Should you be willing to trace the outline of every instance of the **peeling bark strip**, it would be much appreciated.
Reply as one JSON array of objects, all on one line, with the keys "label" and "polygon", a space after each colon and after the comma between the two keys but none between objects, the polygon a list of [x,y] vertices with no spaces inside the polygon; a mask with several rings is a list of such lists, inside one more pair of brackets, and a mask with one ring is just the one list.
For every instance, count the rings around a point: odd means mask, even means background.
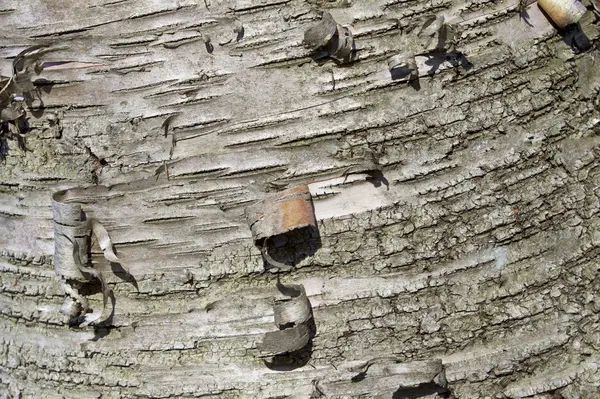
[{"label": "peeling bark strip", "polygon": [[587,8],[578,0],[538,0],[539,6],[544,10],[557,26],[564,28],[569,25],[577,23],[583,16],[587,12]]},{"label": "peeling bark strip", "polygon": [[[112,262],[120,262],[113,250],[113,246],[108,233],[101,223],[94,219],[86,220],[80,204],[72,203],[67,203],[68,197],[68,191],[59,191],[54,194],[52,200],[55,244],[54,259],[55,273],[59,278],[67,296],[60,312],[74,318],[84,316],[78,327],[84,327],[100,319],[105,309],[110,290],[106,284],[100,272],[88,266],[91,232],[95,235],[106,259]],[[91,280],[90,276],[99,280],[102,286],[103,300],[103,309],[86,315],[89,309],[88,302],[79,292],[81,285]]]},{"label": "peeling bark strip", "polygon": [[[364,379],[367,373],[374,375],[390,374],[397,375],[405,375],[405,378],[400,378],[399,386],[404,388],[433,383],[445,388],[447,384],[444,367],[441,359],[403,363],[398,358],[390,357],[380,357],[371,359],[365,362],[350,368],[350,371],[359,373],[351,380],[358,381]],[[373,370],[369,373],[369,369],[376,364],[381,366],[377,370]]]},{"label": "peeling bark strip", "polygon": [[[46,47],[45,45],[37,45],[25,49],[14,58],[12,64],[12,73],[10,77],[0,76],[0,138],[16,139],[21,149],[26,151],[25,138],[24,134],[28,131],[27,113],[24,106],[26,104],[30,110],[36,97],[40,101],[42,100],[33,80],[33,74],[39,75],[44,68],[39,59],[43,53],[42,49]],[[2,143],[0,140],[0,161],[5,158],[2,149]]]},{"label": "peeling bark strip", "polygon": [[355,47],[353,35],[348,27],[344,27],[336,22],[328,12],[323,12],[321,21],[310,28],[305,33],[303,43],[305,47],[315,50],[326,46],[329,56],[342,63],[346,63],[352,61],[352,54]]},{"label": "peeling bark strip", "polygon": [[394,79],[400,79],[404,78],[408,76],[409,81],[412,80],[418,79],[418,67],[414,55],[409,53],[403,53],[390,57],[388,60],[388,68],[391,74]]},{"label": "peeling bark strip", "polygon": [[311,307],[306,295],[305,289],[303,285],[284,285],[278,282],[277,287],[282,294],[292,298],[281,303],[274,305],[274,313],[275,325],[281,330],[266,333],[259,347],[260,351],[272,355],[278,355],[298,351],[308,344],[310,337],[310,330],[307,324],[312,318],[312,314]]},{"label": "peeling bark strip", "polygon": [[307,48],[316,49],[326,46],[335,33],[338,25],[329,12],[323,12],[322,20],[305,31],[303,43]]},{"label": "peeling bark strip", "polygon": [[[573,54],[536,3],[517,14],[517,2],[486,0],[406,1],[242,0],[204,1],[31,1],[3,0],[2,5],[4,75],[10,76],[12,58],[28,45],[56,43],[44,58],[43,76],[56,85],[42,94],[46,109],[41,117],[31,114],[26,153],[11,151],[0,167],[0,398],[200,398],[210,399],[337,398],[596,398],[600,379],[598,342],[600,235],[600,161],[599,112],[600,57],[594,52]],[[280,330],[273,325],[274,276],[263,272],[263,263],[242,210],[267,195],[269,185],[290,187],[310,183],[320,235],[320,248],[300,234],[292,263],[289,249],[276,239],[272,257],[294,267],[294,278],[306,288],[318,334],[302,349],[265,365],[257,347],[265,333]],[[54,243],[50,197],[61,188],[87,186],[96,161],[85,148],[107,163],[97,170],[98,184],[112,189],[69,190],[70,198],[105,225],[122,261],[135,276],[140,289],[132,289],[92,247],[92,268],[101,272],[118,299],[110,329],[67,329],[59,309],[66,296],[52,270]],[[412,49],[410,39],[430,16],[441,16],[459,32],[459,46],[473,67],[456,70],[443,52],[415,56],[421,83],[418,91],[390,79],[385,59]],[[335,88],[331,83],[331,69],[312,61],[300,42],[305,31],[318,20],[311,6],[325,7],[339,23],[352,24],[360,61],[347,68],[334,68]],[[413,360],[443,358],[448,390],[433,384],[397,390],[408,383]],[[376,166],[389,182],[389,191],[358,171],[370,170],[356,156],[366,149],[376,154]],[[372,364],[362,382],[345,366],[393,354],[397,360]],[[94,311],[102,308],[100,286],[95,279],[80,290]],[[579,22],[593,44],[600,39],[599,27],[590,11]],[[244,40],[235,43],[231,18],[239,18],[245,29]],[[63,138],[56,141],[47,114],[58,114]],[[208,54],[198,32],[213,36],[214,54]],[[163,120],[179,112],[164,139]],[[166,163],[171,180],[152,173]],[[54,59],[82,62],[46,67]],[[170,156],[172,132],[178,141]]]},{"label": "peeling bark strip", "polygon": [[310,193],[307,185],[301,185],[283,191],[274,195],[268,197],[246,209],[246,216],[254,237],[255,242],[258,246],[266,239],[278,235],[287,233],[295,229],[312,226],[316,227],[316,222]]},{"label": "peeling bark strip", "polygon": [[447,57],[456,51],[456,32],[455,28],[446,23],[444,15],[438,16],[433,15],[425,19],[420,29],[412,32],[409,36],[405,47],[402,53],[393,56],[387,59],[388,68],[393,80],[403,79],[407,78],[409,82],[419,79],[419,71],[416,59],[417,55],[430,55],[436,52],[445,52]]},{"label": "peeling bark strip", "polygon": [[307,185],[300,185],[268,197],[245,209],[246,217],[254,238],[255,244],[260,247],[264,258],[270,265],[281,270],[291,270],[291,266],[284,264],[273,259],[269,253],[270,240],[277,236],[285,236],[293,231],[308,228],[316,229],[316,220],[310,192]]}]

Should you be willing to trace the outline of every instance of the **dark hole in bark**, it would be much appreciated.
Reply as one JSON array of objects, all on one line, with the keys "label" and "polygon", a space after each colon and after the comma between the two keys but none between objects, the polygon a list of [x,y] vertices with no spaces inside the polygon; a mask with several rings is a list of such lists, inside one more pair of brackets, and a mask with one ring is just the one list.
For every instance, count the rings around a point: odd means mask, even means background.
[{"label": "dark hole in bark", "polygon": [[[320,234],[315,226],[305,226],[307,227],[298,228],[276,236],[270,237],[268,241],[269,245],[267,250],[269,254],[275,261],[291,266],[300,262],[305,258],[313,256],[321,246]],[[265,269],[273,268],[273,265],[270,265],[265,259]]]}]

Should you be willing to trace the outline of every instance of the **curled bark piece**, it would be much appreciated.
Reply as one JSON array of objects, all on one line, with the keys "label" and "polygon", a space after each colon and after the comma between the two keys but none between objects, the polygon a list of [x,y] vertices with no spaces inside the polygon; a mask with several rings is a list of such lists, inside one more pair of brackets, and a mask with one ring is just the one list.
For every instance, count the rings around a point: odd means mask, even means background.
[{"label": "curled bark piece", "polygon": [[286,286],[282,284],[278,283],[278,288],[283,294],[291,297],[292,299],[274,306],[274,313],[275,323],[279,328],[283,328],[288,325],[293,324],[302,324],[308,321],[312,316],[309,302],[306,296],[305,290],[302,285],[292,285]]},{"label": "curled bark piece", "polygon": [[393,79],[401,79],[406,78],[410,81],[418,79],[418,65],[417,67],[415,56],[409,53],[403,53],[390,57],[388,60],[388,68],[391,74]]},{"label": "curled bark piece", "polygon": [[108,299],[109,294],[111,291],[108,287],[101,273],[93,268],[86,266],[81,262],[79,251],[79,247],[77,241],[71,240],[67,235],[62,235],[70,241],[73,247],[73,258],[77,266],[82,273],[91,275],[100,281],[103,295],[103,306],[102,310],[97,311],[90,314],[86,314],[83,322],[78,326],[84,327],[98,320],[102,315],[106,306]]},{"label": "curled bark piece", "polygon": [[105,258],[111,262],[119,263],[119,260],[114,252],[112,242],[110,238],[106,229],[97,220],[93,219],[91,220],[92,230],[98,241],[98,243],[103,252]]},{"label": "curled bark piece", "polygon": [[13,121],[20,118],[25,114],[25,110],[24,110],[22,105],[18,102],[13,102],[8,106],[0,110],[0,121]]},{"label": "curled bark piece", "polygon": [[277,286],[281,293],[293,299],[274,305],[274,315],[275,323],[281,330],[266,333],[261,344],[258,346],[260,351],[269,355],[278,355],[298,351],[308,344],[311,338],[310,330],[307,324],[312,318],[312,312],[303,285],[285,285],[278,283]]},{"label": "curled bark piece", "polygon": [[266,262],[273,267],[283,270],[291,270],[290,266],[274,260],[269,253],[269,249],[272,243],[271,238],[276,236],[285,235],[302,228],[317,228],[311,196],[307,185],[301,185],[283,191],[274,195],[269,196],[255,204],[248,207],[245,211],[247,220],[252,232],[255,243],[260,248]]},{"label": "curled bark piece", "polygon": [[57,275],[61,280],[68,281],[84,282],[89,281],[87,277],[83,275],[72,252],[73,242],[77,242],[79,263],[88,263],[89,241],[90,229],[83,219],[81,205],[60,202],[60,198],[65,192],[59,192],[54,194],[53,199],[53,208],[54,230],[55,243],[54,256],[54,268]]},{"label": "curled bark piece", "polygon": [[314,25],[306,31],[305,30],[303,43],[305,47],[312,49],[317,49],[326,45],[331,39],[336,32],[337,28],[337,24],[329,12],[324,11],[320,22]]},{"label": "curled bark piece", "polygon": [[311,196],[307,185],[300,185],[269,196],[255,204],[248,207],[245,212],[249,224],[256,244],[261,245],[265,239],[278,235],[286,233],[298,228],[312,226],[316,227],[316,220],[314,214]]},{"label": "curled bark piece", "polygon": [[445,19],[443,15],[438,17],[434,16],[430,16],[432,17],[427,18],[417,35],[419,37],[433,37],[437,33],[438,33],[444,24]]},{"label": "curled bark piece", "polygon": [[405,54],[398,54],[389,58],[387,62],[388,64],[388,68],[390,71],[394,69],[399,68],[406,66],[406,62],[407,63]]},{"label": "curled bark piece", "polygon": [[447,59],[455,53],[456,41],[457,32],[453,26],[446,24],[444,16],[431,16],[425,20],[422,26],[412,37],[409,42],[411,46],[402,53],[390,57],[387,61],[389,70],[393,80],[408,78],[408,81],[413,81],[419,78],[419,73],[416,61],[416,56],[421,55],[430,55],[435,52],[445,52]]},{"label": "curled bark piece", "polygon": [[21,94],[32,99],[37,90],[32,79],[34,74],[39,75],[44,68],[43,63],[39,60],[45,51],[46,45],[35,45],[24,50],[15,57],[13,61],[13,80],[15,84],[15,94]]},{"label": "curled bark piece", "polygon": [[162,122],[161,129],[162,129],[164,133],[164,137],[167,137],[169,128],[171,125],[173,121],[178,115],[178,113],[174,114],[173,114],[167,117],[163,123]]},{"label": "curled bark piece", "polygon": [[583,16],[587,12],[587,8],[578,0],[538,0],[538,4],[559,28],[564,28],[569,25],[577,23]]},{"label": "curled bark piece", "polygon": [[433,383],[441,387],[446,388],[447,384],[444,367],[440,359],[421,361],[417,361],[406,363],[401,362],[396,358],[392,356],[387,356],[370,359],[350,368],[350,372],[359,373],[352,378],[353,381],[360,381],[366,377],[371,367],[377,364],[379,367],[371,373],[378,376],[389,375],[398,376],[399,386],[404,388]]},{"label": "curled bark piece", "polygon": [[263,352],[267,353],[270,355],[279,355],[294,352],[303,348],[310,341],[310,332],[308,327],[303,324],[283,330],[266,333],[259,348]]},{"label": "curled bark piece", "polygon": [[330,41],[328,47],[328,52],[330,56],[341,62],[346,62],[350,60],[352,53],[354,49],[354,40],[353,35],[349,28],[338,25],[337,28],[336,33]]},{"label": "curled bark piece", "polygon": [[315,50],[322,48],[326,48],[330,57],[342,63],[350,61],[354,50],[354,38],[350,29],[339,24],[332,18],[331,14],[327,12],[323,12],[321,21],[305,31],[303,43],[305,47]]},{"label": "curled bark piece", "polygon": [[67,296],[60,310],[61,313],[69,316],[74,318],[77,317],[84,312],[88,305],[87,299],[79,294],[77,290],[72,288],[72,286],[67,284],[63,284],[63,288]]},{"label": "curled bark piece", "polygon": [[43,65],[39,61],[42,51],[37,51],[49,47],[46,45],[35,45],[25,49],[16,56],[13,60],[13,72],[15,75],[24,72],[30,72],[32,71],[39,75],[43,69]]},{"label": "curled bark piece", "polygon": [[206,49],[209,54],[213,53],[214,49],[214,47],[212,43],[212,38],[209,34],[203,33],[201,33],[202,39],[205,45]]},{"label": "curled bark piece", "polygon": [[[78,326],[84,327],[100,319],[105,309],[111,292],[100,272],[92,267],[88,266],[91,235],[92,231],[97,238],[106,259],[112,262],[119,262],[113,250],[111,241],[107,231],[97,220],[86,220],[80,204],[66,202],[68,195],[68,191],[59,191],[54,194],[52,200],[55,244],[54,259],[54,265],[55,273],[60,279],[67,297],[61,309],[62,313],[74,318],[83,316],[83,320]],[[88,301],[78,292],[81,285],[92,280],[92,278],[98,279],[101,284],[103,296],[103,308],[91,313],[86,313],[89,309]]]},{"label": "curled bark piece", "polygon": [[243,39],[245,31],[244,27],[242,23],[239,19],[235,19],[233,25],[233,32],[236,33],[236,41],[238,41],[238,42]]},{"label": "curled bark piece", "polygon": [[[12,75],[8,79],[0,75],[0,122],[4,122],[0,128],[0,136],[7,139],[16,140],[18,145],[22,150],[26,150],[25,141],[25,134],[29,129],[27,122],[27,115],[21,103],[25,101],[30,109],[36,108],[43,105],[41,98],[41,92],[32,79],[34,74],[39,75],[45,66],[39,60],[45,51],[45,45],[37,45],[24,50],[13,59],[12,68]],[[0,154],[0,160],[3,159],[5,154]]]},{"label": "curled bark piece", "polygon": [[423,25],[417,34],[417,38],[421,46],[425,52],[441,51],[448,50],[453,50],[454,42],[454,29],[446,23],[444,16],[431,16],[425,20]]}]

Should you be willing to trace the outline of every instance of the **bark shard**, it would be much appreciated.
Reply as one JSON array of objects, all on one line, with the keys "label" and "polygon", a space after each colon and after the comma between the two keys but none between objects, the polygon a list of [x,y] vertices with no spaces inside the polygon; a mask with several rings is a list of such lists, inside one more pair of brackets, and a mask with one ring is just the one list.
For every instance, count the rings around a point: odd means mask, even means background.
[{"label": "bark shard", "polygon": [[[438,359],[405,363],[399,362],[398,359],[392,356],[387,356],[370,359],[349,368],[350,371],[358,373],[351,380],[357,382],[361,381],[366,378],[368,374],[381,376],[386,375],[393,375],[398,376],[400,388],[407,388],[414,387],[426,384],[434,384],[443,388],[447,388],[447,381],[445,375],[445,370],[441,359]],[[369,370],[373,365],[379,365],[378,369],[370,373]]]},{"label": "bark shard", "polygon": [[406,79],[410,82],[419,79],[419,73],[418,66],[416,62],[416,56],[423,55],[429,56],[433,53],[440,52],[445,52],[447,57],[456,51],[456,32],[453,26],[446,23],[444,16],[437,16],[433,15],[425,19],[420,29],[413,34],[410,41],[411,45],[402,52],[387,59],[388,69],[393,79]]},{"label": "bark shard", "polygon": [[[101,223],[94,219],[86,219],[80,204],[66,202],[68,195],[68,191],[57,191],[52,198],[54,234],[55,239],[54,264],[55,273],[59,278],[67,296],[60,312],[74,318],[84,318],[78,322],[78,327],[84,327],[99,320],[104,312],[111,291],[100,272],[92,267],[88,266],[91,236],[92,232],[97,239],[106,259],[112,262],[120,262],[114,251],[112,242],[107,231]],[[103,295],[103,309],[90,313],[86,313],[89,309],[88,301],[79,293],[79,289],[83,284],[92,280],[94,278],[100,281]]]},{"label": "bark shard", "polygon": [[355,49],[354,38],[350,29],[339,24],[334,20],[330,13],[323,11],[321,21],[309,28],[304,34],[304,38],[303,42],[304,46],[312,50],[316,50],[325,47],[329,56],[341,63],[351,62],[353,53]]},{"label": "bark shard", "polygon": [[269,355],[278,355],[297,351],[306,346],[310,340],[310,331],[308,323],[312,318],[312,311],[303,285],[284,285],[278,282],[277,287],[282,294],[292,298],[284,302],[274,305],[274,319],[275,323],[280,330],[266,333],[261,344],[258,346],[260,351]]},{"label": "bark shard", "polygon": [[291,266],[275,260],[269,253],[269,248],[272,244],[272,238],[278,236],[285,236],[299,229],[312,228],[317,229],[311,195],[307,185],[300,185],[267,197],[257,203],[246,208],[245,213],[254,238],[255,244],[259,247],[265,260],[271,266],[283,270],[291,270]]},{"label": "bark shard", "polygon": [[587,8],[579,1],[575,0],[538,0],[538,4],[555,24],[560,28],[564,28],[569,25],[577,23],[583,16],[587,12]]}]

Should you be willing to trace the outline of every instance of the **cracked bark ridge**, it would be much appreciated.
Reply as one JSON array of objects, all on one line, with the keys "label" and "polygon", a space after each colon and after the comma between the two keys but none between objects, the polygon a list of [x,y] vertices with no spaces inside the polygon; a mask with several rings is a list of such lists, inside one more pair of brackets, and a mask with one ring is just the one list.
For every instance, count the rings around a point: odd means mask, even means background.
[{"label": "cracked bark ridge", "polygon": [[282,294],[290,298],[274,305],[274,317],[275,325],[281,330],[266,333],[263,340],[259,346],[259,350],[269,356],[279,355],[299,351],[309,343],[311,334],[308,322],[313,318],[310,303],[306,295],[305,289],[303,285],[285,285],[278,282],[277,287]]},{"label": "cracked bark ridge", "polygon": [[[56,111],[64,127],[61,141],[45,118],[31,117],[26,153],[10,151],[0,169],[0,395],[28,398],[207,398],[214,399],[308,397],[314,389],[332,398],[354,398],[384,389],[387,399],[393,397],[401,381],[371,365],[364,380],[357,382],[343,364],[393,354],[402,362],[442,357],[450,393],[433,394],[437,387],[407,388],[395,397],[572,399],[597,397],[600,374],[600,281],[597,268],[600,261],[600,152],[598,90],[600,59],[594,51],[575,55],[535,3],[521,18],[511,3],[490,0],[418,1],[239,0],[207,1],[170,1],[35,2],[4,0],[1,13],[5,38],[0,61],[8,64],[25,47],[46,41],[60,41],[52,58],[86,62],[87,68],[45,68],[42,75],[57,83],[44,97],[47,112]],[[271,183],[293,186],[326,178],[333,180],[310,185],[321,241],[319,250],[294,265],[294,278],[305,287],[319,331],[310,342],[310,360],[292,372],[276,372],[255,355],[265,332],[273,331],[274,276],[266,273],[242,209],[269,194],[261,192]],[[70,330],[58,310],[66,297],[53,270],[53,224],[49,198],[59,188],[91,184],[87,147],[107,164],[97,171],[99,186],[87,189],[82,209],[105,225],[117,246],[119,259],[136,275],[139,291],[114,273],[94,244],[92,264],[103,274],[118,300],[110,330],[96,341],[92,329]],[[421,91],[391,81],[385,59],[408,49],[408,32],[417,32],[426,16],[436,14],[458,27],[461,48],[474,66],[459,74],[446,60],[417,55]],[[311,3],[330,12],[336,20],[352,24],[359,51],[351,67],[330,70],[313,61],[298,42],[313,23]],[[375,150],[390,188],[377,187],[357,175],[341,176],[341,172],[354,165],[353,155],[364,148]],[[220,46],[216,43],[234,36],[232,25],[212,21],[236,16],[246,27],[244,40]],[[579,22],[593,44],[599,41],[600,31],[590,11]],[[180,113],[168,130],[178,138],[174,151],[160,124],[176,111]],[[102,306],[102,293],[87,291],[82,291],[94,310]],[[214,37],[215,52],[207,54],[198,29]],[[166,161],[171,180],[151,176]],[[285,356],[297,367],[307,351]],[[280,260],[285,254],[279,246],[271,254]],[[297,253],[313,249],[296,243]],[[153,185],[136,183],[150,177]]]}]

